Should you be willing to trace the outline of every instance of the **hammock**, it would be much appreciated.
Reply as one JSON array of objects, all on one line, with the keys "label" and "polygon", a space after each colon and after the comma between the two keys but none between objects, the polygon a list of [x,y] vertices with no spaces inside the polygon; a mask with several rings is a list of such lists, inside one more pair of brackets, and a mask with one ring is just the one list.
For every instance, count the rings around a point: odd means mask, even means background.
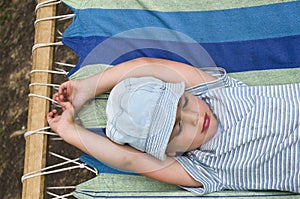
[{"label": "hammock", "polygon": [[[51,77],[47,74],[41,77],[40,73],[47,72],[66,75],[70,79],[80,79],[85,78],[116,64],[139,57],[152,57],[173,60],[201,67],[213,67],[218,66],[226,69],[232,77],[239,79],[250,85],[259,85],[282,84],[299,82],[300,76],[300,1],[259,0],[255,1],[216,1],[212,0],[200,1],[194,0],[188,1],[156,0],[152,1],[140,0],[122,0],[118,1],[98,0],[62,0],[73,11],[75,15],[67,15],[59,18],[73,17],[73,22],[64,32],[62,36],[62,42],[56,42],[48,35],[53,35],[55,20],[48,17],[55,14],[55,5],[61,1],[39,1],[36,25],[36,35],[46,34],[46,40],[40,40],[37,36],[33,50],[33,60],[32,80],[29,105],[30,109],[26,145],[26,152],[23,182],[23,198],[43,198],[43,179],[41,175],[45,166],[45,144],[48,138],[42,133],[51,134],[45,126],[46,121],[42,119],[49,110],[49,101],[56,103],[49,98],[50,92],[49,88],[36,86],[40,84],[52,87],[58,87],[50,83]],[[55,156],[75,164],[74,168],[86,168],[93,172],[91,168],[95,168],[98,174],[95,178],[77,186],[74,192],[70,194],[80,198],[102,198],[107,197],[116,198],[167,198],[194,198],[195,196],[176,187],[157,182],[138,175],[134,175],[110,167],[86,155],[80,157],[81,161],[68,159],[52,153]],[[105,137],[105,105],[108,94],[104,94],[96,98],[78,114],[83,126]],[[65,44],[76,53],[80,61],[67,72],[60,70],[52,71],[51,67],[53,63],[53,48],[48,46]],[[300,198],[300,195],[283,192],[243,192],[230,191],[226,192],[208,194],[203,197],[250,198]],[[61,196],[50,193],[54,198],[66,198],[68,194]],[[130,183],[133,179],[136,183],[133,187]]]}]

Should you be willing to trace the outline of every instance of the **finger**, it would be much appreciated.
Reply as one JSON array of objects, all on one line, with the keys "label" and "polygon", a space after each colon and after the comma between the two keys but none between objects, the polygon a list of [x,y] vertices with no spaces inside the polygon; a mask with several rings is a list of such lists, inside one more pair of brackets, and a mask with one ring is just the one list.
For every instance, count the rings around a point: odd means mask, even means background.
[{"label": "finger", "polygon": [[58,114],[58,111],[55,109],[52,110],[53,116],[54,116]]},{"label": "finger", "polygon": [[58,93],[54,93],[52,97],[53,100],[58,101],[58,98],[59,94]]},{"label": "finger", "polygon": [[60,101],[64,101],[65,98],[64,95],[60,94],[58,97],[59,102]]},{"label": "finger", "polygon": [[67,103],[70,103],[66,101],[66,102],[62,100],[59,100],[58,102],[64,112],[67,108]]},{"label": "finger", "polygon": [[59,112],[55,109],[54,109],[48,113],[47,116],[52,117],[50,118],[54,118],[58,113]]},{"label": "finger", "polygon": [[64,95],[65,91],[67,88],[68,82],[66,82],[62,84],[59,86],[58,92],[60,95]]},{"label": "finger", "polygon": [[53,117],[53,113],[51,112],[50,111],[47,115],[47,120],[50,126],[51,121],[52,123]]},{"label": "finger", "polygon": [[74,109],[73,105],[69,102],[65,102],[65,105],[66,109],[70,110],[74,110]]},{"label": "finger", "polygon": [[51,110],[47,115],[47,117],[51,117],[52,119],[53,115],[53,112]]},{"label": "finger", "polygon": [[59,103],[64,101],[65,97],[64,99],[64,96],[58,93],[57,92],[55,96],[54,96],[56,101]]},{"label": "finger", "polygon": [[69,102],[68,101],[66,102],[60,102],[60,104],[62,108],[63,111],[68,110],[72,111],[74,114],[74,109],[73,105]]}]

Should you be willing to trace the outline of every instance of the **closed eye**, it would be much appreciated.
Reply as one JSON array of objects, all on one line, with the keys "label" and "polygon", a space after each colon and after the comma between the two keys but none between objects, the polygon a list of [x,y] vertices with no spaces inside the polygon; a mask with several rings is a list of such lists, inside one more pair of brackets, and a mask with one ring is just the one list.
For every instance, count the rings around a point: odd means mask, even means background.
[{"label": "closed eye", "polygon": [[179,135],[182,131],[183,126],[181,118],[181,113],[180,115],[181,110],[183,110],[188,104],[189,98],[188,100],[187,96],[182,96],[184,97],[180,102],[179,104],[178,102],[178,107],[177,111],[176,120],[174,127],[175,127],[174,132],[174,137]]},{"label": "closed eye", "polygon": [[180,120],[178,123],[178,130],[176,134],[177,137],[182,131],[182,122]]},{"label": "closed eye", "polygon": [[189,98],[188,100],[187,96],[184,96],[184,101],[182,107],[183,110],[188,104]]},{"label": "closed eye", "polygon": [[[182,121],[181,114],[180,114],[178,122],[178,129],[176,133],[176,136],[178,136],[182,131],[183,126]],[[188,104],[189,98],[188,100],[187,96],[184,96],[183,105],[179,108],[181,108],[182,111]]]}]

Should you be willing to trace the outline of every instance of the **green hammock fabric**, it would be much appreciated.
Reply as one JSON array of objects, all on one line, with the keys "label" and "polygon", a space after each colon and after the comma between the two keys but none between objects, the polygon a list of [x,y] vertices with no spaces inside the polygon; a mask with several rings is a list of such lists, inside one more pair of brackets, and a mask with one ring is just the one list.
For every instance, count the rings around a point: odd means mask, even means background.
[{"label": "green hammock fabric", "polygon": [[93,179],[81,184],[76,187],[76,191],[74,192],[74,196],[78,198],[84,199],[99,198],[131,198],[194,198],[198,197],[203,199],[208,198],[230,198],[247,199],[251,198],[260,199],[264,199],[268,198],[275,199],[280,199],[284,198],[289,199],[299,199],[300,195],[295,195],[297,194],[287,192],[269,191],[228,191],[218,192],[207,194],[203,196],[196,196],[190,192],[183,190],[176,186],[163,183],[153,180],[143,176],[137,176],[118,174],[101,174]]}]

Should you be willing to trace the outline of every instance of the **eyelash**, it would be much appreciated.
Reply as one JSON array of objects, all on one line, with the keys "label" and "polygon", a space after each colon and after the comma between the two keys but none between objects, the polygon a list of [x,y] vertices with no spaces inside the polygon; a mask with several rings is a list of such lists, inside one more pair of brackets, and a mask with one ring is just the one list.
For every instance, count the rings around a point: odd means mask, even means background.
[{"label": "eyelash", "polygon": [[188,98],[186,96],[184,99],[184,103],[182,107],[183,110],[187,105],[188,103]]},{"label": "eyelash", "polygon": [[182,129],[182,124],[180,120],[178,123],[178,128],[177,135],[179,135],[181,133]]},{"label": "eyelash", "polygon": [[[178,128],[177,135],[179,135],[181,133],[182,129],[182,123],[180,119],[178,122]],[[182,106],[181,105],[181,109],[184,109],[186,106],[188,102],[188,99],[185,95],[184,100],[184,102]]]}]

